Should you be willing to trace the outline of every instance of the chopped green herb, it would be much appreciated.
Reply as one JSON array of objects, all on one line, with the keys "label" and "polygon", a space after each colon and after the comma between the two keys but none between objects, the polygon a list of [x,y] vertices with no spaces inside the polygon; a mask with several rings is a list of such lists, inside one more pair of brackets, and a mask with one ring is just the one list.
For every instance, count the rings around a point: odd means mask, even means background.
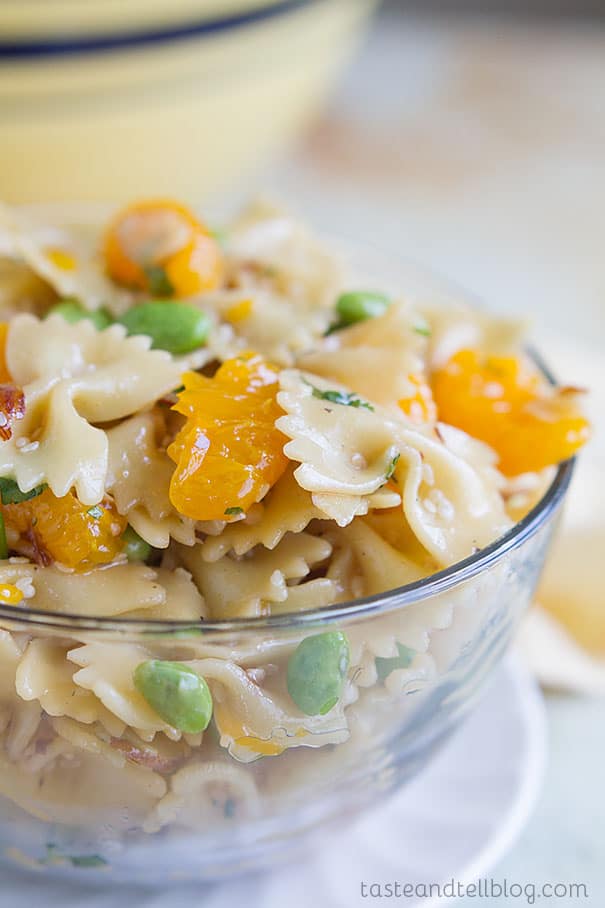
[{"label": "chopped green herb", "polygon": [[233,516],[238,515],[244,513],[243,508],[239,507],[229,507],[223,512],[227,516]]},{"label": "chopped green herb", "polygon": [[96,854],[69,856],[63,855],[57,845],[50,843],[46,843],[46,856],[38,861],[41,866],[58,865],[69,863],[75,867],[101,867],[108,866],[108,862],[103,858]]},{"label": "chopped green herb", "polygon": [[47,484],[43,484],[34,488],[27,492],[21,491],[15,480],[5,477],[0,477],[0,499],[3,505],[20,503],[36,497],[40,494],[47,488]]},{"label": "chopped green herb", "polygon": [[0,559],[4,560],[8,558],[8,546],[4,519],[2,514],[0,512]]},{"label": "chopped green herb", "polygon": [[419,324],[414,325],[414,332],[425,337],[431,337],[431,330],[429,326],[425,324]]},{"label": "chopped green herb", "polygon": [[395,670],[409,667],[415,654],[415,651],[401,644],[397,643],[398,655],[390,658],[376,657],[375,662],[378,680],[382,682]]},{"label": "chopped green herb", "polygon": [[374,412],[374,407],[369,403],[359,398],[356,394],[337,390],[329,390],[323,391],[313,386],[310,382],[306,382],[312,389],[313,397],[320,399],[329,401],[338,405],[349,406],[356,408],[364,408]]},{"label": "chopped green herb", "polygon": [[227,229],[223,227],[216,226],[208,229],[208,231],[211,235],[221,247],[225,246],[227,242],[228,238],[228,233]]},{"label": "chopped green herb", "polygon": [[72,856],[68,859],[74,867],[95,867],[108,866],[108,863],[105,859],[98,855],[91,855]]},{"label": "chopped green herb", "polygon": [[99,506],[97,505],[92,507],[87,510],[88,515],[89,515],[95,519],[99,519],[103,517],[105,511]]},{"label": "chopped green herb", "polygon": [[385,476],[385,482],[392,478],[401,455],[397,453],[390,462],[389,467]]},{"label": "chopped green herb", "polygon": [[171,297],[174,293],[174,288],[168,277],[165,270],[160,266],[148,266],[143,270],[148,281],[150,291],[154,296],[163,297]]}]

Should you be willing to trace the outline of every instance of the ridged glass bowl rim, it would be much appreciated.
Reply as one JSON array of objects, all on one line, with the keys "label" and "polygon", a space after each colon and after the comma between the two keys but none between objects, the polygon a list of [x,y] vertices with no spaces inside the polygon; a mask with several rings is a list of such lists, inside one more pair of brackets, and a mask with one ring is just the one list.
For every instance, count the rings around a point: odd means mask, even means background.
[{"label": "ridged glass bowl rim", "polygon": [[[257,633],[269,630],[293,631],[306,626],[350,621],[388,612],[420,602],[443,593],[470,580],[489,569],[507,555],[522,546],[553,518],[566,493],[574,471],[575,459],[570,459],[560,464],[550,485],[540,500],[521,521],[492,543],[462,561],[413,583],[377,594],[302,612],[218,621],[187,621],[92,617],[31,609],[23,611],[17,606],[0,605],[0,617],[27,626],[57,630],[91,631],[133,636],[187,637],[195,634],[205,637],[230,633]],[[552,382],[551,373],[541,364],[542,368]]]}]

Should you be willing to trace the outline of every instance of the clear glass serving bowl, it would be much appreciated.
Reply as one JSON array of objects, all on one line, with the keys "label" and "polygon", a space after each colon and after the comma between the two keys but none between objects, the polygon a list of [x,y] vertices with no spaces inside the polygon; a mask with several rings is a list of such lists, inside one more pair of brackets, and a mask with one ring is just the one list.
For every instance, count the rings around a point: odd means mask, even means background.
[{"label": "clear glass serving bowl", "polygon": [[[86,879],[152,882],[217,878],[269,865],[301,849],[314,828],[340,822],[379,801],[418,772],[471,709],[506,648],[532,596],[573,469],[569,461],[559,467],[555,479],[538,505],[500,540],[470,558],[423,581],[373,597],[300,614],[205,624],[87,619],[0,606],[2,673],[15,672],[9,655],[32,637],[56,644],[61,653],[83,644],[110,644],[116,666],[128,667],[132,646],[140,646],[152,658],[169,660],[226,659],[245,670],[252,683],[260,682],[267,699],[284,697],[286,663],[293,648],[305,637],[329,630],[341,630],[349,639],[355,671],[345,691],[346,709],[340,704],[318,724],[300,712],[300,730],[275,728],[265,756],[245,763],[245,742],[239,737],[239,761],[221,746],[211,725],[199,747],[164,744],[160,756],[141,742],[129,752],[116,748],[109,734],[73,745],[74,726],[46,715],[40,725],[38,703],[29,701],[0,735],[0,852],[3,860],[44,870],[51,875],[77,875]],[[303,745],[281,748],[274,741],[290,744],[310,728]],[[220,708],[220,686],[214,686],[215,709]],[[68,676],[64,696],[73,696]],[[3,704],[3,715],[10,714],[10,704]],[[62,693],[54,680],[55,699]]]}]

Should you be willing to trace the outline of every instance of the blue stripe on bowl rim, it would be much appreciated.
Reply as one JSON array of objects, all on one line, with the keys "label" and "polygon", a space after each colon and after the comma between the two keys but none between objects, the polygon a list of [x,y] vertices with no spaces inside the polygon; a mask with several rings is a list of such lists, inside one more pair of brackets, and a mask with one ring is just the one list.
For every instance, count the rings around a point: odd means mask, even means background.
[{"label": "blue stripe on bowl rim", "polygon": [[201,21],[191,21],[184,25],[155,30],[135,32],[124,34],[101,34],[89,37],[70,36],[62,39],[28,41],[0,40],[0,62],[11,59],[46,58],[110,51],[158,45],[193,38],[201,38],[273,19],[319,2],[329,2],[329,0],[281,0],[279,2],[223,17]]}]

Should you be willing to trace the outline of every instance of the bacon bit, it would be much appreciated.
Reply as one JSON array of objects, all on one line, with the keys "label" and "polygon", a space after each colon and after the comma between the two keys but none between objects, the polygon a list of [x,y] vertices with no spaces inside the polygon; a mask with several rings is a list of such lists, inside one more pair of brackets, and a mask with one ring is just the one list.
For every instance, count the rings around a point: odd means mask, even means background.
[{"label": "bacon bit", "polygon": [[6,441],[10,439],[12,434],[11,423],[15,420],[23,419],[25,412],[25,398],[23,390],[12,384],[0,384],[0,439]]},{"label": "bacon bit", "polygon": [[175,770],[184,762],[184,758],[170,757],[164,757],[149,748],[139,747],[126,740],[115,737],[110,737],[110,746],[117,750],[121,751],[126,757],[130,761],[143,766],[160,773],[169,773]]},{"label": "bacon bit", "polygon": [[23,537],[31,544],[31,558],[38,566],[47,567],[51,564],[53,560],[49,554],[43,547],[36,535],[35,531],[33,527],[29,527],[23,534]]}]

